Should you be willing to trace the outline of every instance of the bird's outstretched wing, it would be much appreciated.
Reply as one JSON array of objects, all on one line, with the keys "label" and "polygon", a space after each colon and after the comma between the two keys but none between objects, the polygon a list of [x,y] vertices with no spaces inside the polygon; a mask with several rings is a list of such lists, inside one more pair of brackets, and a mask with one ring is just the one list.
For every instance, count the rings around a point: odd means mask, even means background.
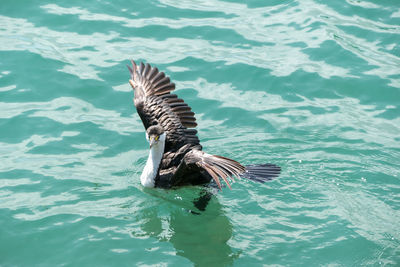
[{"label": "bird's outstretched wing", "polygon": [[194,168],[199,172],[207,172],[221,190],[222,185],[221,180],[225,182],[230,189],[231,187],[228,178],[243,178],[262,183],[272,180],[280,175],[281,169],[279,166],[272,164],[256,164],[244,166],[234,160],[224,157],[215,155],[211,155],[197,149],[193,149],[185,155],[182,162],[179,166],[174,178],[172,182],[172,186],[181,184],[182,180],[187,178],[187,171],[193,171]]},{"label": "bird's outstretched wing", "polygon": [[182,179],[187,179],[186,174],[187,170],[191,170],[196,169],[200,172],[207,172],[220,188],[222,187],[221,183],[221,179],[226,183],[229,188],[231,188],[228,178],[231,177],[232,179],[236,178],[240,178],[242,174],[246,171],[245,167],[236,161],[231,159],[220,156],[215,155],[211,155],[196,149],[194,149],[187,153],[186,153],[181,164],[180,164],[174,178],[173,185],[179,185]]},{"label": "bird's outstretched wing", "polygon": [[128,66],[131,77],[129,81],[134,90],[134,104],[146,130],[150,126],[158,124],[162,126],[167,133],[166,147],[165,152],[173,148],[178,148],[186,144],[199,145],[199,141],[196,129],[189,129],[197,126],[196,120],[190,107],[181,99],[176,95],[171,93],[175,88],[175,84],[170,82],[170,79],[165,74],[149,64],[142,64],[138,65],[132,60],[132,67]]}]

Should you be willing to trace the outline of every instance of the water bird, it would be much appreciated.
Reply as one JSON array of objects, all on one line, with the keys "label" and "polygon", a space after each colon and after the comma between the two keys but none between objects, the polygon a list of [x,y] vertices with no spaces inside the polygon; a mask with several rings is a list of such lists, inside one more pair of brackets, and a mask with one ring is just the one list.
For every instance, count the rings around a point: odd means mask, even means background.
[{"label": "water bird", "polygon": [[235,160],[221,156],[209,154],[203,151],[195,127],[197,126],[195,114],[185,102],[175,94],[171,93],[176,87],[165,74],[149,64],[141,62],[138,66],[135,61],[131,60],[132,66],[127,66],[130,72],[130,78],[129,82],[134,91],[134,104],[146,131],[146,138],[151,146],[148,158],[140,178],[141,184],[145,187],[151,187],[170,188],[188,185],[195,185],[210,184],[213,180],[220,190],[224,181],[227,186],[232,188],[228,178],[245,178],[262,183],[278,176],[282,168],[273,164],[256,164],[244,166]]}]

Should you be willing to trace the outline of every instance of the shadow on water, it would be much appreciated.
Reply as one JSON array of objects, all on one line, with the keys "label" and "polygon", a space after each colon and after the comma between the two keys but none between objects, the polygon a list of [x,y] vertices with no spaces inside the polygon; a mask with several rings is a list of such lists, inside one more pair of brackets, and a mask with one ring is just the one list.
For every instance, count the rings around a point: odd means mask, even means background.
[{"label": "shadow on water", "polygon": [[160,241],[165,242],[169,242],[176,249],[176,254],[189,260],[196,266],[216,265],[221,266],[232,265],[234,261],[239,255],[240,252],[233,250],[228,243],[232,237],[233,229],[232,225],[228,217],[224,214],[223,207],[219,202],[216,196],[212,196],[205,211],[190,212],[195,208],[194,202],[199,199],[200,194],[204,195],[204,191],[198,191],[197,188],[186,188],[182,189],[169,191],[163,190],[153,190],[150,194],[158,198],[159,202],[165,202],[160,205],[153,205],[145,209],[140,216],[143,222],[141,228],[148,236],[156,238]]}]

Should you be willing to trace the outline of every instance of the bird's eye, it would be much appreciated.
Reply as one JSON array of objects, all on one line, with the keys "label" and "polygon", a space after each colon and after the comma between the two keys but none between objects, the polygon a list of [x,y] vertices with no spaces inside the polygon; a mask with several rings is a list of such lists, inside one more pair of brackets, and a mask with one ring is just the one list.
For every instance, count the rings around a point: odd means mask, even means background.
[{"label": "bird's eye", "polygon": [[155,138],[155,141],[158,141],[159,137],[160,136],[155,136],[154,140]]}]

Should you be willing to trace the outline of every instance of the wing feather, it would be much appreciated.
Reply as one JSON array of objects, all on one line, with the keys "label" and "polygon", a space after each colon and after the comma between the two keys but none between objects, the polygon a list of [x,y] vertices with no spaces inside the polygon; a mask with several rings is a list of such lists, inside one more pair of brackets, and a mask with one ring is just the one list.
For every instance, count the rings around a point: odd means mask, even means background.
[{"label": "wing feather", "polygon": [[138,65],[135,61],[131,60],[132,66],[128,66],[130,74],[130,83],[134,90],[134,104],[146,129],[152,125],[159,124],[169,133],[167,136],[167,146],[178,147],[186,143],[191,143],[194,145],[199,145],[199,140],[197,136],[197,131],[185,131],[189,128],[194,128],[197,126],[195,114],[187,104],[175,94],[170,94],[175,88],[175,84],[171,82],[169,77],[166,76],[164,72],[160,72],[157,68],[142,62]]},{"label": "wing feather", "polygon": [[[222,188],[221,179],[226,183],[229,188],[232,188],[227,178],[229,177],[233,178],[235,175],[238,179],[245,172],[246,168],[236,161],[231,159],[219,156],[213,155],[208,154],[202,151],[194,149],[186,154],[184,157],[185,164],[182,165],[181,168],[192,168],[195,166],[206,171],[216,183],[220,189]],[[183,170],[181,173],[185,173]]]},{"label": "wing feather", "polygon": [[201,163],[203,164],[198,164],[198,166],[206,170],[211,176],[217,184],[220,189],[221,187],[221,185],[219,177],[217,173],[216,173],[214,168],[208,164],[206,163]]}]

